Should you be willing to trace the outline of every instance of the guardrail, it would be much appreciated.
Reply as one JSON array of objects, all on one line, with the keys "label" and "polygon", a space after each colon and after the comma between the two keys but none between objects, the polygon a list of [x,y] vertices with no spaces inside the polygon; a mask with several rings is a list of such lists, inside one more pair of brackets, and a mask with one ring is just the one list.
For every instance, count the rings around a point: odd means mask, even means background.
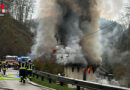
[{"label": "guardrail", "polygon": [[121,87],[117,86],[108,85],[102,84],[97,83],[88,81],[80,80],[72,78],[65,77],[52,74],[46,72],[38,71],[34,70],[36,71],[33,71],[33,77],[37,76],[35,77],[37,78],[41,77],[41,80],[44,80],[44,78],[47,78],[50,84],[52,81],[59,81],[61,86],[63,86],[65,84],[71,84],[76,86],[76,90],[80,90],[81,86],[83,88],[91,89],[89,90],[93,89],[91,90],[130,90],[130,88]]}]

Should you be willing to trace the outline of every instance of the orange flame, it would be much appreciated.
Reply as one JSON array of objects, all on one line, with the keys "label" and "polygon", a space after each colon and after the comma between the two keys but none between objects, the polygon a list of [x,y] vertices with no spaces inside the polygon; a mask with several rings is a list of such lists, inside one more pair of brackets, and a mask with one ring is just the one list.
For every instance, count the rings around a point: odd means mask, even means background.
[{"label": "orange flame", "polygon": [[87,70],[89,74],[92,69],[92,66],[90,66]]}]

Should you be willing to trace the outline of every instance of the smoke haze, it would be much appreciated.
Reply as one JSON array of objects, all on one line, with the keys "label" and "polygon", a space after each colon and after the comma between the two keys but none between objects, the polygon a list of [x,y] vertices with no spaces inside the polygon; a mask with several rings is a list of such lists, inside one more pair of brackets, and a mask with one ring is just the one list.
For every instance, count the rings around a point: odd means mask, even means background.
[{"label": "smoke haze", "polygon": [[[39,26],[37,30],[37,34],[35,38],[35,43],[32,48],[32,51],[31,56],[35,58],[47,54],[45,53],[51,54],[51,48],[55,48],[57,44],[61,44],[65,46],[60,48],[59,48],[57,52],[58,57],[57,62],[65,64],[70,63],[79,63],[92,64],[101,65],[102,60],[101,58],[101,54],[99,40],[99,32],[97,32],[99,27],[98,25],[98,21],[100,17],[110,20],[120,21],[120,20],[113,18],[119,16],[121,13],[124,3],[123,5],[123,0],[73,0],[41,0],[40,3],[40,12],[38,16],[39,22]],[[63,59],[61,53],[70,53],[66,57],[66,59]],[[70,49],[68,51],[67,47],[68,48]]]},{"label": "smoke haze", "polygon": [[125,29],[128,28],[128,27],[130,23],[130,15],[128,15],[130,12],[130,8],[129,10],[130,5],[130,1],[128,0],[106,0],[108,1],[104,0],[99,0],[98,3],[99,5],[100,17],[106,19],[107,20],[114,21],[124,26]]}]

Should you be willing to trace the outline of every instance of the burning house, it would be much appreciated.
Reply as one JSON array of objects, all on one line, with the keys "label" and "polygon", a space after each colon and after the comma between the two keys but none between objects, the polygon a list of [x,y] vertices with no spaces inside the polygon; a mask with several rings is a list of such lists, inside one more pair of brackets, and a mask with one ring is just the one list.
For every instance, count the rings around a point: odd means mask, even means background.
[{"label": "burning house", "polygon": [[[65,66],[65,76],[78,79],[86,80],[95,81],[96,77],[95,73],[96,69],[102,64],[101,54],[105,52],[102,50],[100,52],[99,46],[101,46],[99,39],[99,32],[98,22],[101,17],[107,20],[117,21],[118,22],[122,24],[123,21],[127,21],[117,16],[118,15],[122,9],[123,0],[40,0],[39,15],[38,13],[39,24],[38,28],[36,31],[35,42],[33,46],[32,45],[32,50],[31,54],[32,58],[35,58],[45,56],[52,57],[56,58],[56,62]],[[108,39],[101,43],[107,45]],[[102,37],[100,34],[100,38],[105,38],[103,37]],[[56,53],[53,56],[52,53]],[[104,47],[101,48],[103,49]]]},{"label": "burning house", "polygon": [[56,57],[56,62],[65,66],[65,76],[84,80],[89,80],[94,81],[96,78],[94,71],[95,72],[97,67],[101,65],[101,59],[99,50],[98,37],[98,33],[92,34],[98,30],[98,21],[99,17],[98,4],[97,0],[41,0],[40,3],[41,3],[40,7],[39,20],[39,27],[37,33],[36,39],[36,43],[32,48],[32,54],[30,54],[34,57],[39,57],[43,55],[45,55],[49,53],[51,54],[52,52],[51,48],[54,48],[57,44],[60,46],[57,46],[55,51]]},{"label": "burning house", "polygon": [[98,14],[99,16],[98,9],[95,7],[98,7],[96,0],[76,0],[78,1],[72,0],[57,0],[58,4],[60,6],[62,13],[62,20],[56,32],[56,39],[60,46],[57,46],[57,53],[56,51],[57,59],[57,63],[64,64],[65,66],[64,70],[66,78],[67,77],[68,77],[85,80],[96,81],[96,77],[95,72],[98,66],[99,67],[101,65],[101,61],[99,49],[98,44],[98,33],[90,37],[88,37],[90,34],[96,31],[97,31],[98,23]]},{"label": "burning house", "polygon": [[82,66],[78,65],[80,66],[76,65],[67,65],[66,67],[65,65],[64,73],[65,71],[65,76],[68,77],[82,80],[95,81],[96,81],[96,75],[94,70],[95,70],[97,69],[92,67],[94,66],[90,66],[86,67]]},{"label": "burning house", "polygon": [[[64,73],[66,77],[68,77],[78,79],[92,81],[96,81],[96,73],[95,75],[96,70],[99,66],[97,64],[93,64],[93,65],[91,64],[89,64],[83,60],[86,60],[87,58],[87,56],[81,56],[83,55],[77,52],[78,53],[74,53],[73,49],[72,49],[68,47],[63,48],[63,46],[59,45],[61,46],[57,46],[56,53],[55,53],[56,55],[57,63],[63,64],[64,62]],[[73,58],[73,62],[72,60]],[[71,88],[71,85],[70,86]]]}]

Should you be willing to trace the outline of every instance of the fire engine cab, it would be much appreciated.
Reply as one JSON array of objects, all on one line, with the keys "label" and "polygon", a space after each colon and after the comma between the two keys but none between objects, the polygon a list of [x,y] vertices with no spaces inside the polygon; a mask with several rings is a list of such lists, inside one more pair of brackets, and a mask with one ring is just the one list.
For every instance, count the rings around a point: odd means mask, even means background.
[{"label": "fire engine cab", "polygon": [[14,66],[18,64],[17,60],[18,56],[9,56],[9,55],[5,57],[5,59],[9,66]]},{"label": "fire engine cab", "polygon": [[1,14],[5,14],[7,12],[5,8],[3,3],[0,1],[0,12]]}]

